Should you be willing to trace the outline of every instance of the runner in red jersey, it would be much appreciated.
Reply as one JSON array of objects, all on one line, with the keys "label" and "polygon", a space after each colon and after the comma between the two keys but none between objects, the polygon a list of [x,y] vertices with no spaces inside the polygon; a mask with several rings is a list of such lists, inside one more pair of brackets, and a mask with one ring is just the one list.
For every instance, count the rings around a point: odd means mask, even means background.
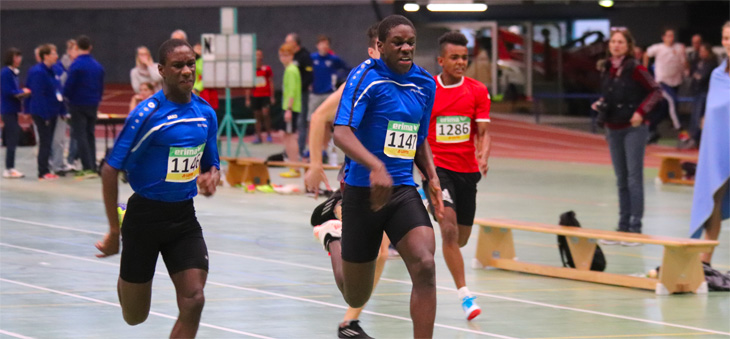
[{"label": "runner in red jersey", "polygon": [[463,75],[468,63],[467,39],[461,32],[447,32],[439,39],[440,49],[439,64],[443,69],[442,73],[436,76],[437,87],[427,140],[431,147],[438,176],[441,182],[444,206],[444,216],[438,221],[441,229],[443,253],[447,265],[454,279],[462,305],[468,321],[481,314],[481,310],[466,286],[463,259],[460,248],[466,245],[471,232],[475,214],[477,185],[478,181],[487,174],[491,144],[488,132],[489,122],[490,97],[486,85]]}]

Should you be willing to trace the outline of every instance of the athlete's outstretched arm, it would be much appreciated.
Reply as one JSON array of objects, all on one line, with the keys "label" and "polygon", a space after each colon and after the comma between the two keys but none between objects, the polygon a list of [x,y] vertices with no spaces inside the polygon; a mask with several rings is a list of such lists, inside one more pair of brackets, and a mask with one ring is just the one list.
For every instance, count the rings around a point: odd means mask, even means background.
[{"label": "athlete's outstretched arm", "polygon": [[438,178],[433,161],[433,156],[428,142],[423,142],[417,149],[414,161],[420,172],[428,178],[430,196],[435,199],[434,211],[437,218],[440,221],[443,216],[443,204],[442,195],[439,178]]},{"label": "athlete's outstretched arm", "polygon": [[392,179],[384,163],[366,149],[355,135],[351,127],[343,125],[336,125],[333,134],[335,144],[351,159],[362,165],[367,167],[370,171],[371,203],[371,207],[374,211],[378,211],[389,201],[392,190]]},{"label": "athlete's outstretched arm", "polygon": [[119,218],[117,210],[118,188],[118,178],[119,170],[110,166],[109,164],[105,163],[102,168],[102,179],[103,197],[105,210],[109,224],[109,230],[102,241],[96,242],[96,248],[103,253],[95,255],[101,258],[119,253],[120,229]]},{"label": "athlete's outstretched arm", "polygon": [[482,176],[486,176],[489,168],[488,163],[488,159],[490,155],[491,151],[491,137],[489,134],[489,122],[477,122],[478,129],[477,140],[477,158],[480,171]]},{"label": "athlete's outstretched arm", "polygon": [[326,189],[331,190],[331,188],[323,168],[322,155],[323,141],[326,129],[335,118],[337,110],[344,88],[345,84],[342,84],[339,88],[326,99],[315,111],[311,117],[309,132],[310,166],[305,175],[305,185],[308,190],[314,191],[315,199],[318,197],[320,183],[325,183]]}]

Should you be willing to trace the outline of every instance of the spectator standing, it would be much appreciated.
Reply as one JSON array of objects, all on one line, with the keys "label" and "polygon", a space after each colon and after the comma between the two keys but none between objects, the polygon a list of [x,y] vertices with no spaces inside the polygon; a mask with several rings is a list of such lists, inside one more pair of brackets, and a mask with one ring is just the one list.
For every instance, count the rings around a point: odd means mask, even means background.
[{"label": "spectator standing", "polygon": [[701,133],[701,129],[700,122],[705,112],[705,105],[709,88],[710,77],[714,69],[718,66],[716,57],[712,52],[712,47],[708,44],[702,44],[699,49],[698,60],[694,66],[691,75],[691,93],[693,97],[693,104],[689,130],[691,138],[683,146],[686,148],[695,148],[700,141]]},{"label": "spectator standing", "polygon": [[72,138],[76,140],[78,147],[78,153],[83,167],[82,171],[77,172],[77,177],[96,177],[96,163],[95,126],[98,108],[104,89],[104,68],[91,56],[92,42],[88,36],[82,35],[77,38],[78,56],[69,68],[67,80],[62,93],[68,100],[68,105],[71,116],[71,122]]},{"label": "spectator standing", "polygon": [[648,68],[649,58],[655,58],[654,67],[654,72],[655,78],[666,94],[667,104],[666,109],[657,110],[650,119],[650,130],[651,134],[650,141],[655,142],[659,137],[656,130],[658,124],[666,118],[668,114],[671,115],[676,129],[680,128],[676,113],[677,94],[680,86],[683,80],[683,75],[686,64],[686,57],[685,48],[682,44],[675,42],[675,30],[671,28],[666,28],[662,37],[662,42],[650,46],[645,53],[643,61],[643,66]]},{"label": "spectator standing", "polygon": [[[721,65],[713,70],[710,80],[705,113],[705,121],[701,139],[691,215],[690,234],[695,238],[699,238],[704,229],[706,240],[718,240],[721,229],[721,221],[730,217],[730,148],[730,135],[727,130],[730,125],[730,80],[730,61],[726,58]],[[722,27],[722,45],[727,54],[730,55],[730,20]],[[713,255],[712,251],[701,254],[701,260],[709,264]]]},{"label": "spectator standing", "polygon": [[162,78],[159,73],[158,66],[154,61],[149,50],[146,46],[141,46],[137,48],[136,61],[136,65],[130,72],[130,80],[135,93],[140,93],[142,83],[148,83],[152,84],[155,92],[162,89]]},{"label": "spectator standing", "polygon": [[[593,105],[593,109],[600,111],[607,130],[607,139],[617,182],[619,197],[619,214],[618,231],[624,232],[641,233],[644,208],[643,173],[643,164],[648,131],[644,119],[661,98],[661,89],[648,72],[633,56],[634,39],[627,29],[612,30],[609,42],[608,58],[600,65],[601,73],[601,98]],[[629,242],[621,242],[626,246],[635,246],[639,243]],[[614,241],[601,241],[608,245],[619,243]]]},{"label": "spectator standing", "polygon": [[286,36],[285,43],[292,45],[295,51],[294,58],[294,64],[298,67],[301,79],[301,98],[302,110],[299,115],[297,123],[297,130],[299,134],[298,139],[298,149],[300,156],[304,154],[308,132],[308,124],[309,118],[308,105],[309,93],[311,89],[313,81],[313,66],[310,52],[301,45],[301,39],[297,33],[291,33]]},{"label": "spectator standing", "polygon": [[[300,160],[300,153],[297,152],[296,135],[297,117],[301,114],[303,106],[302,101],[302,92],[301,90],[302,82],[298,67],[294,64],[293,60],[296,48],[293,45],[285,43],[279,48],[279,57],[280,61],[285,68],[283,79],[282,92],[282,111],[284,111],[284,117],[283,122],[279,128],[284,131],[284,143],[287,160],[295,162]],[[279,175],[283,177],[290,178],[295,178],[301,175],[299,169],[292,169]]]},{"label": "spectator standing", "polygon": [[[64,154],[67,144],[69,144],[69,159],[75,158],[75,155],[71,158],[71,148],[75,149],[77,145],[70,145],[67,133],[69,126],[68,120],[70,119],[67,108],[64,104],[62,113],[58,117],[54,131],[51,149],[51,161],[50,165],[52,173],[62,176],[69,172],[76,170],[66,162],[64,158]],[[68,76],[68,69],[75,58],[77,53],[76,42],[73,38],[66,42],[66,53],[54,64],[52,68],[63,89]]]},{"label": "spectator standing", "polygon": [[[314,112],[324,101],[330,95],[335,91],[336,85],[337,75],[339,71],[349,72],[349,68],[346,63],[331,50],[329,37],[320,34],[317,41],[317,52],[311,54],[313,65],[313,85],[308,104],[308,112]],[[333,143],[331,147],[327,147],[328,151],[328,158],[332,165],[337,165],[336,160],[336,153]],[[326,133],[325,142],[330,141],[330,133]]]},{"label": "spectator standing", "polygon": [[55,45],[49,44],[40,45],[39,52],[41,62],[32,67],[29,71],[26,83],[32,94],[29,110],[38,133],[39,145],[37,160],[39,180],[51,180],[59,178],[50,171],[49,164],[51,152],[51,145],[58,116],[64,111],[61,85],[52,69],[53,65],[57,62],[58,56]]},{"label": "spectator standing", "polygon": [[[272,143],[271,128],[270,107],[275,103],[273,73],[270,66],[263,64],[263,53],[261,49],[257,49],[256,54],[256,63],[257,67],[254,88],[246,90],[246,106],[252,108],[256,120],[255,127],[256,136],[253,144],[258,144],[262,142],[264,129],[267,134],[266,141]],[[253,94],[253,100],[250,98]]]},{"label": "spectator standing", "polygon": [[23,178],[24,174],[15,169],[15,154],[20,136],[20,126],[18,123],[18,115],[21,110],[21,99],[30,95],[31,93],[30,89],[20,87],[18,76],[20,71],[19,68],[22,62],[22,52],[16,48],[11,48],[4,54],[3,64],[4,66],[0,72],[0,115],[4,124],[3,129],[3,137],[5,141],[6,148],[5,167],[3,174],[3,178]]}]

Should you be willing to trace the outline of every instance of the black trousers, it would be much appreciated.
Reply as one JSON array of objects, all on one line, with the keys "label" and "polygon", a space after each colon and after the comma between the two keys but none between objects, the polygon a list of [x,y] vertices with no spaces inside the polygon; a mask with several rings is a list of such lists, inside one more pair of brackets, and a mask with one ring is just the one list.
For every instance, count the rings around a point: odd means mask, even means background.
[{"label": "black trousers", "polygon": [[20,133],[21,128],[18,122],[18,113],[10,113],[6,114],[2,114],[2,120],[4,124],[3,131],[3,139],[5,140],[6,150],[5,165],[7,169],[15,168],[15,155],[16,149],[19,143]]},{"label": "black trousers", "polygon": [[71,127],[72,137],[77,143],[78,158],[80,158],[84,170],[96,170],[96,151],[95,128],[98,106],[81,106],[69,105],[69,109],[71,116]]},{"label": "black trousers", "polygon": [[47,120],[37,115],[32,115],[32,118],[38,132],[38,136],[39,142],[38,141],[39,148],[37,160],[38,164],[38,177],[41,178],[46,174],[50,173],[49,164],[53,137],[57,116]]}]

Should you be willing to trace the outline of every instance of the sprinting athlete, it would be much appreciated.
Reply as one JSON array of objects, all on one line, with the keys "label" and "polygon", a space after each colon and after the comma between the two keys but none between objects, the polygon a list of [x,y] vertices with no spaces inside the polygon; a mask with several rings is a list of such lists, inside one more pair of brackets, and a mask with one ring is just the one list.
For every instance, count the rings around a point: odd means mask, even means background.
[{"label": "sprinting athlete", "polygon": [[[309,131],[310,166],[305,175],[305,185],[309,191],[313,191],[316,199],[319,193],[320,184],[325,183],[327,189],[331,190],[330,186],[323,168],[322,154],[323,140],[335,117],[345,84],[343,84],[322,103],[312,114]],[[333,219],[341,220],[341,207],[342,193],[338,190],[328,199],[314,210],[311,221],[313,226],[318,226]],[[342,321],[338,327],[338,338],[370,338],[360,325],[359,317],[364,307],[354,308],[350,307],[346,312]],[[384,233],[375,267],[374,288],[378,283],[388,257],[388,248],[390,241]],[[367,34],[369,39],[368,54],[371,58],[378,59],[380,55],[377,49],[377,34],[378,23],[374,23],[368,30]],[[342,265],[333,265],[333,269],[340,269]]]},{"label": "sprinting athlete", "polygon": [[368,59],[350,72],[344,89],[335,121],[334,141],[347,155],[342,206],[342,226],[332,222],[314,228],[314,232],[331,255],[336,274],[335,278],[346,302],[353,308],[362,307],[368,300],[373,289],[375,264],[384,231],[400,253],[409,271],[413,285],[410,311],[413,322],[414,338],[428,338],[432,336],[435,316],[436,298],[434,261],[435,240],[432,226],[413,179],[413,163],[428,177],[430,193],[435,197],[435,214],[441,218],[442,209],[440,184],[433,163],[429,144],[425,142],[435,91],[435,84],[430,74],[413,63],[416,38],[414,25],[403,16],[391,15],[378,25],[378,48],[381,59]]},{"label": "sprinting athlete", "polygon": [[444,210],[443,217],[437,219],[441,229],[443,255],[458,290],[458,295],[467,319],[471,320],[481,313],[481,309],[475,302],[465,283],[464,264],[460,248],[466,245],[470,235],[475,215],[477,184],[481,177],[487,174],[491,143],[488,131],[490,122],[489,111],[491,102],[485,85],[463,75],[468,63],[467,39],[462,33],[455,31],[444,34],[439,40],[440,54],[437,60],[443,71],[435,77],[437,84],[435,101],[429,127],[428,142],[432,150],[437,173],[440,180]]},{"label": "sprinting athlete", "polygon": [[[195,55],[191,46],[183,40],[171,39],[162,44],[159,51],[159,71],[163,78],[163,89],[139,104],[129,116],[102,170],[103,197],[109,225],[109,232],[96,246],[102,253],[96,257],[105,257],[119,253],[120,233],[124,243],[117,289],[124,319],[129,325],[136,325],[145,321],[149,314],[152,285],[158,254],[161,253],[176,291],[179,315],[169,337],[195,337],[205,300],[203,290],[208,275],[208,255],[200,224],[196,217],[192,199],[199,192],[207,197],[214,194],[220,178],[217,142],[217,119],[214,110],[203,100],[192,93],[195,76]],[[122,228],[117,210],[118,188],[118,173],[125,170],[134,194],[129,198]]]}]

